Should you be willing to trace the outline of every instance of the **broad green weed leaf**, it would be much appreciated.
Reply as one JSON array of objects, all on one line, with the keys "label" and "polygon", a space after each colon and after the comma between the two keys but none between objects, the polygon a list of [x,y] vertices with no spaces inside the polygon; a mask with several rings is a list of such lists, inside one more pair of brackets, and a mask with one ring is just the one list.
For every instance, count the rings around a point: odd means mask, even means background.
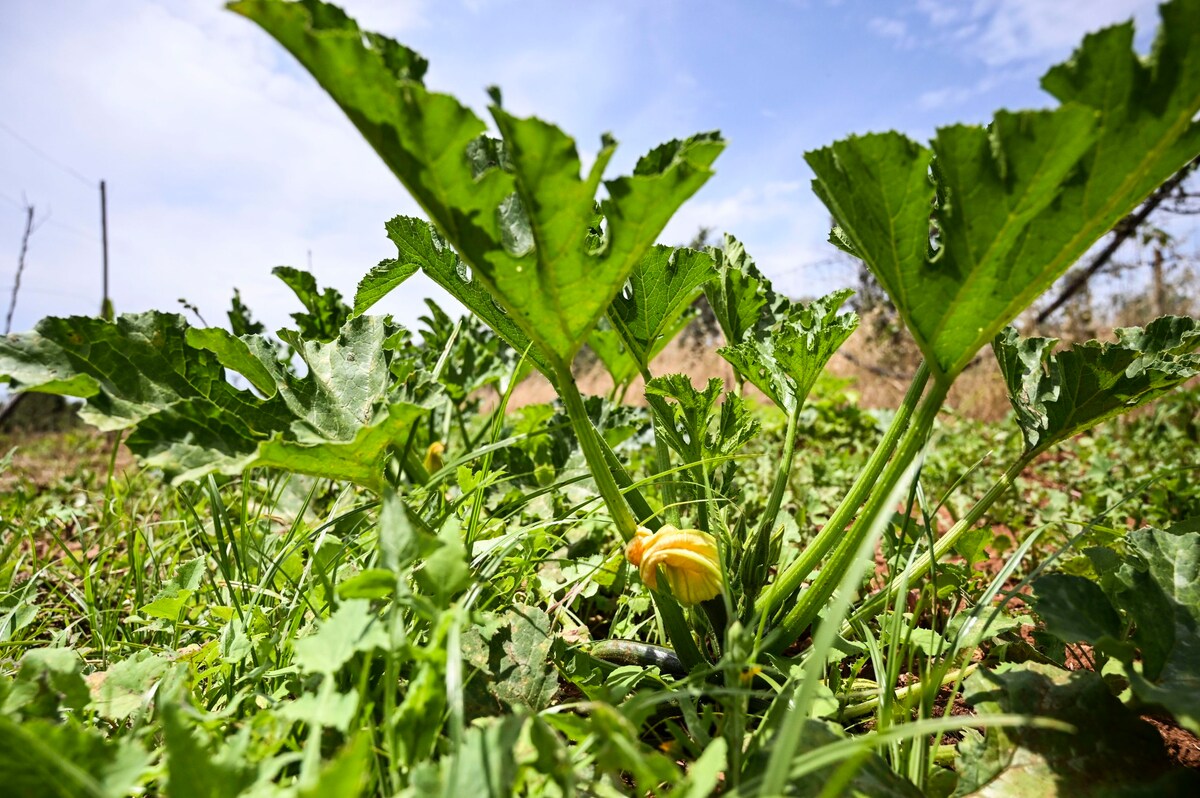
[{"label": "broad green weed leaf", "polygon": [[614,328],[618,331],[640,370],[646,369],[654,355],[668,343],[673,333],[678,333],[683,328],[678,324],[684,312],[699,295],[702,286],[714,277],[715,264],[711,254],[690,249],[655,246],[650,249],[634,268],[627,285],[613,299],[609,315]]},{"label": "broad green weed leaf", "polygon": [[345,693],[339,692],[331,687],[329,681],[322,681],[321,685],[315,693],[307,693],[280,706],[277,711],[279,716],[291,721],[304,723],[313,727],[332,727],[344,733],[348,731],[354,719],[359,700],[358,696],[355,692]]},{"label": "broad green weed leaf", "polygon": [[37,648],[26,651],[22,657],[14,680],[2,705],[3,714],[20,713],[27,717],[41,717],[57,721],[60,707],[80,711],[88,703],[90,696],[88,688],[82,676],[83,660],[75,650],[63,648]]},{"label": "broad green weed leaf", "polygon": [[97,676],[92,677],[93,693],[92,708],[103,717],[113,721],[124,721],[149,704],[153,689],[167,671],[169,664],[166,659],[147,649],[115,664]]},{"label": "broad green weed leaf", "polygon": [[323,766],[315,783],[301,787],[298,794],[300,798],[343,798],[361,795],[370,771],[371,741],[369,734],[359,734],[346,744],[334,758]]},{"label": "broad green weed leaf", "polygon": [[1040,452],[1105,420],[1148,403],[1200,373],[1200,355],[1192,352],[1200,346],[1200,323],[1187,317],[1162,317],[1141,328],[1116,329],[1116,343],[1091,341],[1054,353],[1055,338],[1021,338],[1012,327],[998,334],[993,345],[1028,452]]},{"label": "broad green weed leaf", "polygon": [[304,671],[332,676],[357,653],[387,647],[387,639],[382,626],[366,599],[353,599],[342,602],[335,613],[320,623],[316,633],[297,639],[293,644],[296,664]]},{"label": "broad green weed leaf", "polygon": [[519,741],[527,720],[523,715],[508,715],[487,724],[469,728],[457,750],[435,762],[428,762],[414,777],[408,789],[399,795],[415,798],[434,795],[459,796],[479,796],[483,798],[508,798],[513,795],[519,767],[516,756]]},{"label": "broad green weed leaf", "polygon": [[339,583],[337,587],[338,598],[344,599],[380,599],[389,597],[395,592],[397,581],[396,576],[391,570],[372,568],[363,571]]},{"label": "broad green weed leaf", "polygon": [[430,545],[435,547],[424,557],[420,566],[414,573],[416,583],[423,593],[434,598],[440,607],[448,606],[453,597],[471,583],[472,575],[467,559],[466,551],[457,526],[452,524],[446,526],[438,537],[429,541]]},{"label": "broad green weed leaf", "polygon": [[169,621],[176,622],[191,596],[198,587],[204,574],[205,558],[201,557],[189,561],[179,566],[175,576],[167,582],[151,602],[139,609],[140,614]]},{"label": "broad green weed leaf", "polygon": [[838,314],[838,309],[853,292],[843,288],[805,305],[791,305],[777,322],[739,343],[722,347],[718,352],[744,376],[777,404],[789,413],[801,406],[830,358],[858,326],[858,317],[855,313]]},{"label": "broad green weed leaf", "polygon": [[151,763],[151,757],[142,747],[138,739],[131,737],[112,739],[95,729],[82,727],[73,722],[29,721],[18,724],[8,717],[0,716],[0,772],[3,776],[3,795],[15,798],[44,798],[48,796],[100,798],[124,798],[141,792],[139,784]]},{"label": "broad green weed leaf", "polygon": [[486,692],[504,707],[511,709],[526,708],[537,713],[549,707],[558,689],[557,671],[550,657],[553,640],[548,615],[538,608],[517,604],[499,618],[499,627],[487,636],[481,627],[474,627],[463,637],[464,658],[479,671],[479,680],[486,680]]},{"label": "broad green weed leaf", "polygon": [[411,678],[397,711],[395,725],[400,751],[399,759],[409,768],[429,759],[438,742],[447,703],[444,674],[431,662],[418,663],[415,676]]},{"label": "broad green weed leaf", "polygon": [[1121,25],[1088,37],[1069,63],[1051,70],[1042,83],[1065,104],[1053,111],[998,113],[989,129],[961,125],[940,129],[929,150],[895,133],[854,137],[806,155],[816,175],[814,189],[837,219],[833,242],[865,261],[887,291],[931,364],[944,380],[954,379],[980,348],[1040,294],[1097,240],[1160,184],[1200,152],[1200,124],[1193,120],[1200,107],[1200,2],[1179,0],[1164,7],[1164,23],[1152,57],[1142,60],[1131,52],[1132,24]]},{"label": "broad green weed leaf", "polygon": [[167,793],[174,798],[236,798],[254,783],[257,769],[256,763],[245,759],[225,756],[210,743],[207,732],[186,713],[181,698],[163,701],[162,720],[167,779]]},{"label": "broad green weed leaf", "polygon": [[994,671],[980,670],[968,678],[964,686],[966,700],[982,715],[1000,712],[1055,719],[1071,725],[1077,732],[1032,727],[988,728],[985,743],[960,747],[958,794],[968,794],[986,787],[986,795],[1019,797],[1099,794],[1103,791],[1148,784],[1168,771],[1170,765],[1159,732],[1119,702],[1099,675],[1089,670],[1067,671],[1038,663],[1003,664]]}]

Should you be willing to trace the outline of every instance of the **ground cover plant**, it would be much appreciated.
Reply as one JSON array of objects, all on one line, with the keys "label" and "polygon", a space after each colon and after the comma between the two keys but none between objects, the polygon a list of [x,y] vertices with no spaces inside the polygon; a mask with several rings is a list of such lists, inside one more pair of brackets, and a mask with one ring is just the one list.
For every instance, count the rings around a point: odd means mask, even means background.
[{"label": "ground cover plant", "polygon": [[[427,214],[386,223],[398,255],[368,272],[350,303],[297,269],[276,270],[304,308],[277,338],[265,337],[236,297],[229,332],[156,311],[106,319],[52,318],[0,342],[0,371],[19,389],[83,398],[82,419],[123,439],[144,470],[79,491],[15,489],[6,501],[0,637],[7,668],[0,686],[0,769],[14,794],[331,795],[595,794],[872,795],[1183,793],[1197,788],[1142,715],[1200,734],[1200,595],[1193,586],[1200,557],[1194,393],[1119,427],[1113,419],[1163,396],[1200,373],[1200,322],[1169,316],[1068,348],[1018,334],[1011,322],[1101,236],[1200,151],[1200,1],[1168,2],[1152,55],[1136,55],[1129,24],[1092,35],[1042,82],[1060,104],[1049,111],[999,112],[989,126],[942,127],[927,147],[895,132],[852,137],[808,154],[816,191],[837,221],[830,241],[868,265],[925,357],[900,407],[880,416],[847,406],[822,369],[859,324],[842,290],[803,304],[776,293],[736,237],[702,251],[656,244],[671,214],[708,179],[725,142],[713,132],[667,143],[644,155],[630,176],[604,179],[616,142],[608,137],[585,175],[573,140],[548,122],[511,116],[493,90],[492,128],[452,97],[426,90],[422,57],[318,1],[242,0],[231,5],[290,51],[346,113]],[[1002,441],[956,440],[953,421],[938,421],[953,381],[990,344],[1011,396],[1014,428]],[[682,327],[701,293],[715,312],[735,379],[696,385],[688,375],[653,373],[653,357]],[[366,311],[421,270],[472,312],[456,322],[432,302],[419,335]],[[581,395],[571,366],[587,344],[621,387],[643,377],[645,409]],[[1113,461],[1152,450],[1156,459],[1120,478],[1071,470],[1078,435]],[[509,409],[512,387],[534,370],[554,385],[558,402]],[[1051,488],[1015,490],[1013,484],[1041,471]]]}]

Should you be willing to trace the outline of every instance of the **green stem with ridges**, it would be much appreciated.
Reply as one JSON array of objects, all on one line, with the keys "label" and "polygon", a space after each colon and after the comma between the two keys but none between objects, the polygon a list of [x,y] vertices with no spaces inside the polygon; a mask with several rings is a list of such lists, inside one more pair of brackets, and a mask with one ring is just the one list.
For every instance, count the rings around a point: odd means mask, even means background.
[{"label": "green stem with ridges", "polygon": [[810,588],[801,594],[778,625],[779,634],[768,649],[774,652],[780,651],[796,639],[817,617],[820,610],[829,600],[853,558],[859,544],[874,520],[883,510],[893,489],[925,446],[926,440],[949,389],[950,380],[936,380],[929,393],[921,403],[907,431],[897,447],[896,453],[875,485],[858,520],[847,535],[843,536]]},{"label": "green stem with ridges", "polygon": [[[608,509],[622,539],[626,543],[635,536],[638,524],[629,505],[617,484],[599,440],[599,434],[590,421],[581,395],[569,368],[559,362],[555,368],[559,383],[558,389],[598,490]],[[691,631],[681,608],[669,593],[652,591],[652,595],[661,616],[665,633],[685,667],[691,670],[704,662],[703,658],[692,636]]]},{"label": "green stem with ridges", "polygon": [[627,542],[635,536],[638,525],[629,505],[616,483],[597,439],[598,435],[589,418],[581,395],[570,371],[566,366],[556,365],[560,395],[598,490],[608,509],[623,541]]},{"label": "green stem with ridges", "polygon": [[877,482],[889,458],[906,429],[927,383],[930,371],[923,361],[915,373],[911,384],[887,431],[852,486],[821,531],[797,559],[788,565],[764,592],[760,601],[760,637],[767,621],[776,610],[782,606],[826,555],[842,538],[842,533]]},{"label": "green stem with ridges", "polygon": [[[659,483],[663,501],[664,513],[667,523],[679,527],[681,518],[679,508],[675,500],[675,492],[674,487],[671,483],[673,476],[669,473],[671,469],[670,454],[666,443],[660,436],[656,427],[652,424],[652,429],[654,433],[655,457],[655,467],[657,474],[663,475]],[[645,384],[649,383],[653,377],[647,368],[641,368],[640,372]]]}]

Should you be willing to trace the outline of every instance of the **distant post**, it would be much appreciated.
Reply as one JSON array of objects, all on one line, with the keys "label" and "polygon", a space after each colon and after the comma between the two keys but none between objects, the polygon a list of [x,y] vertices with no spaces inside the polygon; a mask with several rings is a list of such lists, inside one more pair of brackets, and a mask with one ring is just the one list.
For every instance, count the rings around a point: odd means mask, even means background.
[{"label": "distant post", "polygon": [[102,248],[102,276],[103,288],[102,303],[100,314],[103,319],[111,321],[113,317],[113,310],[109,295],[109,273],[108,250],[106,196],[106,182],[102,179],[99,184],[100,192]]}]

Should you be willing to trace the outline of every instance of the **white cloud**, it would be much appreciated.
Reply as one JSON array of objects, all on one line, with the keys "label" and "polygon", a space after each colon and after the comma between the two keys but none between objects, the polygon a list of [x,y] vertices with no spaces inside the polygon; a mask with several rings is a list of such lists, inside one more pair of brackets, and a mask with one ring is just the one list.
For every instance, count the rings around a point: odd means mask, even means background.
[{"label": "white cloud", "polygon": [[1135,17],[1140,32],[1156,27],[1155,0],[976,0],[971,4],[948,0],[916,0],[913,11],[928,22],[932,30],[930,39],[947,38],[960,44],[968,54],[990,66],[1006,65],[1018,62],[1066,58],[1085,34]]},{"label": "white cloud", "polygon": [[[81,3],[71,25],[47,24],[39,12],[26,12],[19,37],[11,35],[0,57],[0,89],[12,128],[90,176],[108,179],[112,292],[118,310],[173,309],[181,296],[199,305],[210,323],[221,321],[234,285],[271,327],[285,323],[287,313],[299,309],[287,290],[268,273],[275,264],[305,265],[306,250],[312,250],[317,278],[350,294],[358,278],[380,259],[396,252],[384,235],[383,222],[398,212],[414,213],[417,207],[324,92],[255,25],[210,3]],[[12,195],[25,186],[38,206],[54,205],[53,219],[84,235],[48,224],[33,239],[15,327],[26,328],[43,314],[94,313],[99,305],[99,255],[96,194],[11,140],[0,151],[0,188]],[[421,3],[378,2],[359,3],[367,24],[393,33],[422,24]],[[411,319],[421,307],[415,295],[397,311]],[[4,241],[18,240],[5,211]]]},{"label": "white cloud", "polygon": [[903,20],[890,17],[873,17],[867,21],[868,30],[879,37],[893,41],[899,48],[906,49],[916,44],[916,38],[910,34],[908,26]]}]

